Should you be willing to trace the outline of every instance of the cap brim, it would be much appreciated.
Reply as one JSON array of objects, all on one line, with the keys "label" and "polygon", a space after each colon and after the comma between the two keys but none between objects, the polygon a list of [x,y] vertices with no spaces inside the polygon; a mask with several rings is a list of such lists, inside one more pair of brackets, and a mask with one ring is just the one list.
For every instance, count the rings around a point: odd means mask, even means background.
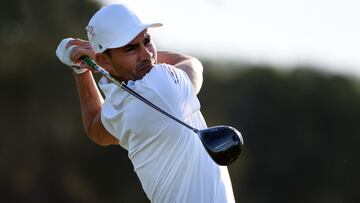
[{"label": "cap brim", "polygon": [[118,48],[122,47],[126,45],[134,39],[138,35],[143,31],[148,28],[154,28],[163,26],[163,24],[161,23],[153,23],[151,24],[143,24],[135,28],[134,29],[129,31],[127,35],[122,37],[118,40],[115,41],[108,46],[108,49],[117,48]]}]

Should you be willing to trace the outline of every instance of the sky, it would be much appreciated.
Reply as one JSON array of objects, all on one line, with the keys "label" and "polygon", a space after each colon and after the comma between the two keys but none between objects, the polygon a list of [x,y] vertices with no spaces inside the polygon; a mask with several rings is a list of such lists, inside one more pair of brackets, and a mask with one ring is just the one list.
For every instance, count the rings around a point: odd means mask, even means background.
[{"label": "sky", "polygon": [[291,68],[300,65],[309,65],[329,71],[354,75],[360,77],[360,29],[359,25],[360,15],[360,1],[356,0],[101,0],[104,4],[117,3],[125,3],[137,12],[144,19],[151,21],[161,22],[165,25],[161,28],[152,29],[151,31],[159,49],[178,51],[215,60],[225,59],[257,64],[265,63],[283,68]]}]

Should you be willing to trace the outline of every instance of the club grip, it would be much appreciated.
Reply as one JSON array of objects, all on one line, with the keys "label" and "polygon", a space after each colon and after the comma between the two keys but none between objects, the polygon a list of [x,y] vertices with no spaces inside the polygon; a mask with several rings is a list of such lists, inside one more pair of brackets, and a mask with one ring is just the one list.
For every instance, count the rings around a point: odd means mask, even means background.
[{"label": "club grip", "polygon": [[95,68],[96,64],[90,57],[86,56],[82,56],[79,58],[83,61],[88,65],[93,68]]}]

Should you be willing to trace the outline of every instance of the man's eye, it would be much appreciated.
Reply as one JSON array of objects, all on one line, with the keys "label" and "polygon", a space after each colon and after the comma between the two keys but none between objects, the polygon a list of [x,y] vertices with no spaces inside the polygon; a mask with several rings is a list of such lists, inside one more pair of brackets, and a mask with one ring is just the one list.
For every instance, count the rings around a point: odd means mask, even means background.
[{"label": "man's eye", "polygon": [[125,52],[130,52],[136,49],[134,47],[130,47],[126,49],[125,48]]},{"label": "man's eye", "polygon": [[151,42],[151,38],[149,37],[147,38],[145,38],[144,43],[145,44],[149,44]]}]

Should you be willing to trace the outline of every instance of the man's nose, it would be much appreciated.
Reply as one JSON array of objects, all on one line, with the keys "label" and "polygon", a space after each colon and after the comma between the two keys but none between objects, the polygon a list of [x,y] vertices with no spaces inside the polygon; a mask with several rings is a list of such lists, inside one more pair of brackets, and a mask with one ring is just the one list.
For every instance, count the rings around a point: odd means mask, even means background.
[{"label": "man's nose", "polygon": [[140,60],[148,59],[152,58],[153,54],[149,48],[145,46],[141,46],[140,55]]}]

